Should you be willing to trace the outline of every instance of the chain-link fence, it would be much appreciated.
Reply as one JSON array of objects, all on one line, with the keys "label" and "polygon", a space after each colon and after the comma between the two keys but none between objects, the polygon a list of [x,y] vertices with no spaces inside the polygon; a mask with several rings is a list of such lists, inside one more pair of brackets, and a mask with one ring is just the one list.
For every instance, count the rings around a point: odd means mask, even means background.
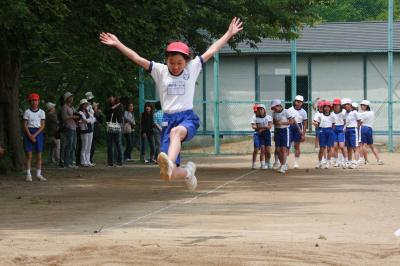
[{"label": "chain-link fence", "polygon": [[[289,108],[296,94],[304,95],[305,101],[304,107],[307,111],[309,117],[307,141],[302,145],[302,150],[306,152],[314,151],[314,130],[311,123],[314,112],[313,103],[318,99],[350,98],[359,103],[363,99],[369,99],[376,116],[374,127],[376,144],[385,150],[396,150],[399,144],[400,122],[400,21],[395,20],[399,14],[399,2],[393,4],[393,0],[359,1],[348,1],[346,10],[340,6],[343,1],[338,1],[331,9],[326,8],[321,11],[321,23],[312,27],[306,27],[300,30],[298,39],[290,42],[279,40],[265,39],[254,48],[239,43],[240,55],[228,47],[223,48],[215,59],[205,64],[197,82],[194,109],[202,121],[195,140],[183,145],[185,152],[200,154],[228,154],[249,153],[253,150],[251,120],[253,114],[252,107],[253,103],[265,103],[269,114],[270,101],[275,98],[283,99]],[[155,101],[154,94],[144,96],[142,92],[141,107],[145,101]],[[151,84],[145,83],[146,90],[154,91]]]}]

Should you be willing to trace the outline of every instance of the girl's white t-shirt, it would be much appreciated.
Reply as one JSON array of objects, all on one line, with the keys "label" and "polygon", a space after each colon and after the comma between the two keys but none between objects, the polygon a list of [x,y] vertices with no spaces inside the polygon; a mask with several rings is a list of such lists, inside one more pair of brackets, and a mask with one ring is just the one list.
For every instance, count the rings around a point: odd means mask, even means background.
[{"label": "girl's white t-shirt", "polygon": [[268,115],[267,115],[264,117],[258,117],[255,115],[253,115],[252,122],[250,123],[254,124],[258,124],[262,127],[265,127],[269,125],[267,124],[272,122],[272,117]]},{"label": "girl's white t-shirt", "polygon": [[155,62],[151,62],[150,69],[150,73],[155,82],[157,90],[159,94],[161,106],[163,111],[170,114],[193,109],[193,103],[196,81],[202,69],[202,63],[203,61],[200,56],[197,56],[187,64],[183,71],[179,76],[175,76],[170,73],[167,65]]},{"label": "girl's white t-shirt", "polygon": [[345,111],[345,115],[346,127],[349,128],[357,128],[358,126],[358,120],[361,120],[360,114],[357,111],[353,110],[354,111],[346,112]]},{"label": "girl's white t-shirt", "polygon": [[362,123],[365,126],[367,126],[372,128],[372,126],[374,122],[375,118],[374,111],[363,111],[365,112],[361,112],[360,115]]},{"label": "girl's white t-shirt", "polygon": [[331,128],[335,122],[336,121],[335,117],[332,112],[328,115],[327,115],[321,113],[318,117],[316,121],[319,123],[319,127],[322,128]]},{"label": "girl's white t-shirt", "polygon": [[44,120],[45,120],[45,112],[41,109],[36,110],[38,111],[33,111],[29,108],[24,112],[23,119],[27,121],[27,124],[28,128],[40,128],[41,126],[41,121]]},{"label": "girl's white t-shirt", "polygon": [[[288,122],[290,118],[291,119],[294,118],[294,115],[290,113],[287,109],[284,109],[280,112],[273,112],[273,116],[272,114],[273,120],[274,120],[282,122]],[[288,125],[277,125],[279,126],[275,126],[275,128],[287,128],[290,126]]]},{"label": "girl's white t-shirt", "polygon": [[332,113],[335,117],[336,121],[335,125],[340,126],[344,125],[345,121],[345,112],[347,111],[343,110],[342,111],[338,113],[332,112]]}]

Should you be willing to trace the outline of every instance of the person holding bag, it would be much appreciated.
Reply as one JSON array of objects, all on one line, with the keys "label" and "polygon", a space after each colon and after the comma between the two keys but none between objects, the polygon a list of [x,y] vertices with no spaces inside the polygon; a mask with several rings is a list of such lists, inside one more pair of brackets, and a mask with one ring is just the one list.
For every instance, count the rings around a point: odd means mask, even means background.
[{"label": "person holding bag", "polygon": [[122,166],[122,130],[121,125],[123,121],[123,117],[124,111],[118,97],[117,98],[114,94],[110,94],[108,98],[108,104],[105,110],[106,119],[107,123],[107,131],[106,135],[107,145],[107,162],[108,166]]}]

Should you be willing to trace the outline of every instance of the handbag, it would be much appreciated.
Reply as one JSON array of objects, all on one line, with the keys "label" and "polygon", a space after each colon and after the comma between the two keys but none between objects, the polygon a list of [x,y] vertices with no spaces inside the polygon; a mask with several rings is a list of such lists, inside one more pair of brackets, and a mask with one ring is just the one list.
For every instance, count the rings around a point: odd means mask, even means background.
[{"label": "handbag", "polygon": [[117,133],[121,132],[121,127],[119,123],[117,122],[112,122],[113,114],[112,114],[109,122],[106,122],[107,126],[106,129],[108,133]]},{"label": "handbag", "polygon": [[132,133],[132,128],[131,123],[127,122],[125,124],[124,122],[123,130],[123,134],[128,134]]}]

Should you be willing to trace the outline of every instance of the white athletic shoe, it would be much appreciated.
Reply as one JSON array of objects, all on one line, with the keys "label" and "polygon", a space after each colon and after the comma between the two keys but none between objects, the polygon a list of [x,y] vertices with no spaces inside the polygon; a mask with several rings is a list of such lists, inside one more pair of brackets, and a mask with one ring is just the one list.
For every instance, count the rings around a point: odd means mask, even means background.
[{"label": "white athletic shoe", "polygon": [[351,169],[355,169],[359,166],[357,164],[353,162],[354,163],[351,163],[350,167]]},{"label": "white athletic shoe", "polygon": [[278,170],[279,173],[285,174],[287,170],[287,169],[285,165],[281,165],[281,166]]},{"label": "white athletic shoe", "polygon": [[267,165],[268,169],[272,169],[273,168],[272,163],[268,162]]},{"label": "white athletic shoe", "polygon": [[48,180],[47,179],[41,175],[37,175],[36,178],[40,181],[44,182]]},{"label": "white athletic shoe", "polygon": [[254,163],[252,163],[251,169],[255,170],[256,168],[256,164]]},{"label": "white athletic shoe", "polygon": [[378,165],[384,165],[384,162],[381,160],[379,160],[377,161]]},{"label": "white athletic shoe", "polygon": [[272,168],[275,170],[279,170],[279,169],[281,166],[282,165],[278,162],[276,162],[274,163]]},{"label": "white athletic shoe", "polygon": [[261,166],[260,169],[264,170],[268,169],[268,164],[265,164]]},{"label": "white athletic shoe", "polygon": [[32,175],[27,175],[25,181],[30,182],[32,182]]},{"label": "white athletic shoe", "polygon": [[324,169],[329,169],[329,167],[330,163],[328,162],[326,162],[323,166]]},{"label": "white athletic shoe", "polygon": [[320,162],[319,161],[315,167],[315,169],[319,169],[322,168],[323,163]]},{"label": "white athletic shoe", "polygon": [[338,161],[336,161],[334,165],[334,167],[340,167],[341,163]]},{"label": "white athletic shoe", "polygon": [[296,161],[294,164],[294,169],[298,169],[299,167],[299,165]]},{"label": "white athletic shoe", "polygon": [[170,161],[166,153],[162,152],[160,152],[157,159],[160,170],[160,177],[165,180],[168,181],[170,181],[171,180],[172,172],[174,166],[172,161]]},{"label": "white athletic shoe", "polygon": [[188,162],[185,168],[189,173],[189,176],[185,177],[185,181],[187,186],[190,191],[194,191],[196,189],[197,185],[197,178],[195,177],[196,167],[195,163],[191,162]]}]

